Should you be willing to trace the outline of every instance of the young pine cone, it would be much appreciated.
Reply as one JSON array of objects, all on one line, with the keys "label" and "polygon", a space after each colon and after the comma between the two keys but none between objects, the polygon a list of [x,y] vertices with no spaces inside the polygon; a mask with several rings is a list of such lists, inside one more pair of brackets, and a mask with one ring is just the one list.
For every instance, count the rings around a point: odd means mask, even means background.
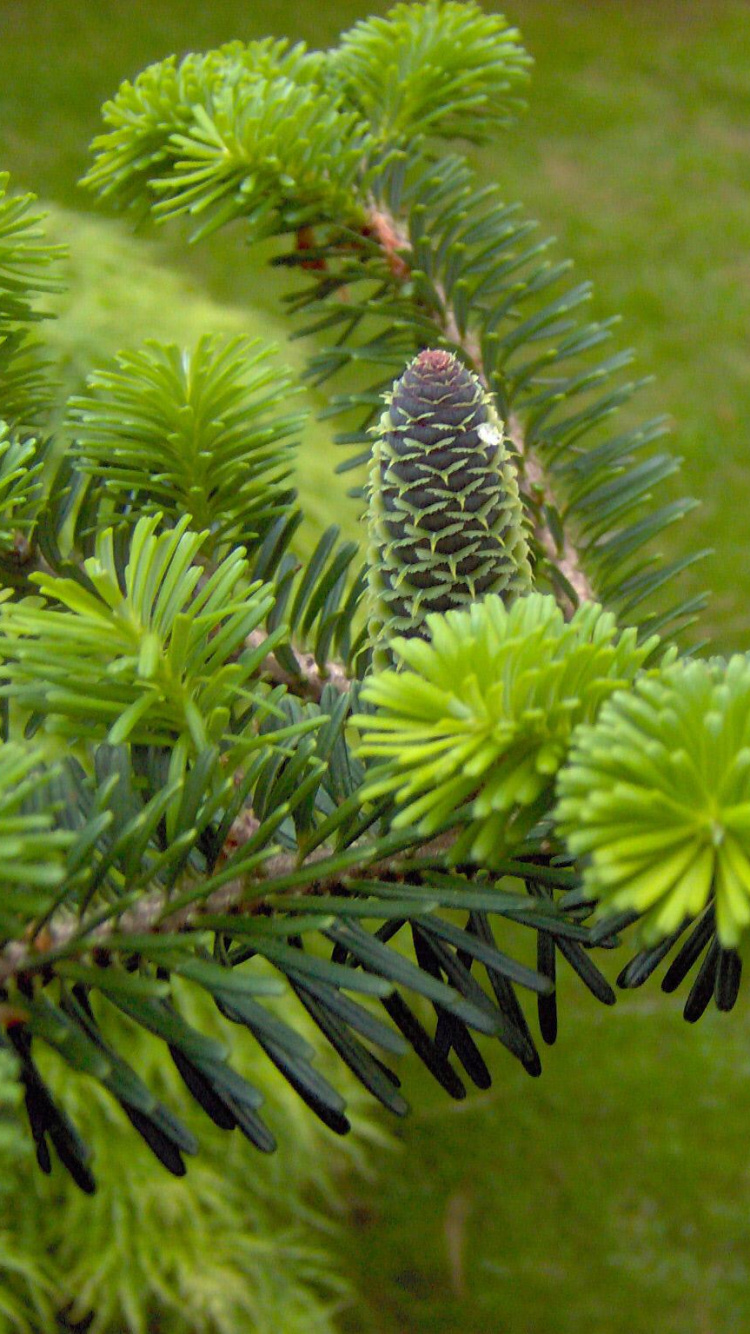
[{"label": "young pine cone", "polygon": [[377,430],[369,488],[371,630],[377,667],[387,662],[387,645],[396,635],[426,637],[425,616],[471,605],[487,593],[496,593],[506,602],[531,590],[532,577],[515,472],[503,444],[502,424],[477,378],[452,353],[442,350],[421,351],[395,383]]}]

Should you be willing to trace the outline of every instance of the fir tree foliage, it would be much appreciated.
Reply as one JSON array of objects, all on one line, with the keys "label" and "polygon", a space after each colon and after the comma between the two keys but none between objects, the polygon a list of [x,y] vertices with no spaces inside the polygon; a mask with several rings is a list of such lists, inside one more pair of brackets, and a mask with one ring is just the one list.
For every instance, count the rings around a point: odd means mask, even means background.
[{"label": "fir tree foliage", "polygon": [[110,130],[94,142],[99,158],[85,182],[98,192],[143,211],[142,189],[153,190],[155,216],[162,220],[186,214],[199,219],[198,234],[204,235],[238,216],[250,217],[258,235],[274,234],[280,227],[299,226],[325,215],[361,218],[355,203],[355,186],[366,149],[364,127],[354,111],[344,106],[342,96],[322,78],[322,58],[282,42],[261,41],[248,44],[234,43],[206,56],[188,56],[177,67],[174,58],[148,68],[133,84],[125,83],[103,113]]},{"label": "fir tree foliage", "polygon": [[286,80],[290,86],[312,83],[321,58],[308,54],[300,44],[289,50],[286,40],[268,40],[246,44],[233,42],[205,55],[189,54],[178,64],[174,56],[147,68],[133,83],[123,83],[115,99],[105,104],[102,114],[109,131],[94,142],[100,158],[87,179],[93,189],[135,205],[143,187],[162,167],[166,169],[180,156],[171,140],[174,132],[188,133],[201,109],[209,114],[215,93],[223,87]]},{"label": "fir tree foliage", "polygon": [[[291,496],[288,481],[293,465],[293,442],[305,419],[286,410],[293,387],[287,374],[275,365],[269,348],[242,338],[219,338],[204,337],[193,352],[151,342],[138,349],[122,351],[117,358],[117,369],[103,369],[90,375],[84,395],[71,400],[68,424],[78,469],[104,487],[114,522],[134,521],[145,513],[159,513],[174,524],[187,515],[194,531],[207,530],[204,557],[265,534],[274,519],[287,510]],[[107,520],[103,496],[96,521],[99,528]]]},{"label": "fir tree foliage", "polygon": [[632,693],[619,693],[603,708],[595,723],[576,732],[569,763],[560,775],[557,820],[574,855],[587,858],[582,883],[605,915],[632,910],[640,916],[639,932],[645,944],[657,944],[703,913],[711,898],[715,901],[717,939],[724,949],[736,949],[750,922],[750,663],[741,654],[727,661],[678,662],[654,679],[641,679]]},{"label": "fir tree foliage", "polygon": [[[242,580],[248,569],[241,548],[226,558],[196,592],[204,568],[195,561],[206,535],[189,532],[187,515],[171,530],[155,534],[161,515],[139,520],[135,526],[121,588],[112,529],[106,529],[97,540],[96,555],[84,562],[83,570],[94,589],[90,591],[75,580],[42,574],[32,576],[46,599],[46,606],[25,600],[5,603],[0,613],[5,657],[3,690],[29,714],[31,721],[67,738],[74,745],[85,740],[168,745],[177,756],[181,742],[196,755],[227,738],[233,706],[242,704],[244,732],[248,731],[254,705],[263,704],[246,687],[257,664],[257,654],[241,654],[246,640],[271,607],[271,595]],[[255,728],[245,742],[241,730],[231,740],[244,751],[258,744]]]},{"label": "fir tree foliage", "polygon": [[461,831],[452,849],[453,860],[469,859],[488,867],[498,864],[548,810],[555,777],[566,756],[575,724],[595,717],[603,701],[617,689],[632,682],[658,641],[637,642],[634,629],[618,634],[614,618],[595,604],[585,604],[566,623],[553,597],[532,592],[507,609],[497,595],[489,595],[466,610],[427,616],[428,643],[398,638],[391,643],[399,669],[376,673],[365,683],[361,698],[377,707],[375,714],[358,719],[365,732],[360,752],[381,761],[367,776],[366,795],[372,798],[393,792],[397,801],[396,827],[415,825],[427,837],[448,821],[461,821]]},{"label": "fir tree foliage", "polygon": [[32,427],[42,421],[53,396],[38,343],[32,335],[32,327],[47,316],[37,303],[40,295],[61,290],[54,266],[62,256],[64,248],[48,243],[40,226],[43,215],[34,212],[34,198],[30,195],[19,196],[10,193],[8,173],[0,173],[0,410],[7,427]]},{"label": "fir tree foliage", "polygon": [[348,102],[355,106],[378,140],[387,144],[406,143],[417,127],[440,138],[487,142],[497,130],[507,126],[523,105],[516,91],[526,78],[530,59],[520,44],[519,33],[500,15],[483,14],[475,5],[453,2],[439,4],[432,1],[424,5],[399,4],[384,19],[372,18],[358,23],[342,37],[339,47],[326,55],[325,74],[343,87]]},{"label": "fir tree foliage", "polygon": [[[534,224],[492,187],[480,186],[467,158],[440,150],[440,139],[480,138],[506,124],[529,65],[514,30],[473,3],[427,0],[360,23],[327,54],[254,42],[149,68],[134,85],[125,83],[103,114],[110,129],[94,143],[95,160],[83,183],[109,204],[163,221],[184,212],[196,220],[192,238],[241,217],[250,243],[274,233],[290,241],[273,262],[299,270],[309,281],[290,292],[289,310],[300,319],[299,333],[315,334],[320,344],[310,363],[310,376],[318,385],[356,370],[356,381],[331,397],[330,414],[345,417],[340,443],[358,448],[342,467],[355,467],[371,460],[370,430],[382,410],[382,395],[409,361],[425,347],[442,346],[459,354],[491,393],[519,459],[519,483],[530,525],[536,577],[570,605],[593,593],[628,621],[673,631],[695,619],[703,599],[680,600],[655,612],[648,602],[701,553],[666,564],[654,559],[654,543],[663,529],[686,516],[694,502],[658,496],[678,462],[655,444],[666,428],[663,417],[605,436],[602,429],[642,382],[620,380],[633,354],[599,352],[611,337],[613,321],[586,325],[577,316],[591,294],[586,282],[565,286],[569,265],[549,256],[550,242],[533,238]],[[262,96],[269,117],[277,114],[274,134],[249,131],[246,150],[233,142],[245,122],[234,101]],[[296,123],[298,101],[312,98],[317,111],[314,128]],[[331,146],[336,136],[352,135],[352,154]],[[572,539],[586,576],[566,559]]]},{"label": "fir tree foliage", "polygon": [[[294,1155],[249,1156],[245,1142],[234,1140],[204,1117],[197,1105],[183,1108],[186,1128],[200,1137],[201,1153],[185,1178],[154,1171],[151,1151],[131,1131],[124,1111],[105,1089],[91,1080],[71,1079],[69,1069],[47,1051],[40,1063],[47,1085],[63,1097],[71,1119],[98,1150],[95,1160],[99,1188],[95,1196],[81,1194],[70,1179],[56,1172],[48,1179],[32,1171],[33,1152],[23,1128],[23,1090],[12,1076],[18,1060],[0,1052],[0,1070],[8,1069],[8,1081],[0,1086],[0,1143],[4,1224],[0,1228],[0,1327],[4,1334],[41,1334],[78,1325],[94,1334],[140,1334],[158,1324],[165,1334],[181,1334],[187,1318],[197,1334],[233,1334],[237,1329],[306,1331],[312,1328],[330,1334],[339,1328],[339,1311],[352,1300],[330,1254],[332,1223],[340,1190],[322,1126],[307,1111],[252,1038],[235,1027],[235,1058],[274,1106],[274,1127],[281,1140],[295,1143]],[[110,1016],[109,1034],[165,1106],[180,1101],[180,1077],[157,1043],[122,1014]],[[376,1133],[364,1116],[366,1095],[348,1081],[357,1135],[338,1143],[337,1164],[360,1168],[365,1145]],[[220,1035],[221,1019],[209,1000],[181,988],[181,1012],[206,1034]],[[301,1018],[296,1026],[305,1040],[315,1044],[315,1028]],[[318,1051],[322,1073],[334,1068],[335,1055]]]},{"label": "fir tree foliage", "polygon": [[483,140],[520,106],[514,89],[526,78],[528,58],[502,17],[484,16],[477,6],[431,0],[424,6],[399,5],[384,21],[370,20],[356,26],[333,52],[313,53],[281,41],[234,42],[206,55],[188,55],[178,66],[173,58],[150,67],[131,84],[127,81],[102,111],[108,131],[93,142],[97,160],[83,182],[110,201],[144,212],[150,207],[161,221],[184,213],[199,220],[195,236],[202,236],[236,217],[248,218],[254,237],[292,229],[327,218],[361,226],[366,220],[364,197],[377,160],[407,145],[412,135],[428,129],[432,135]]},{"label": "fir tree foliage", "polygon": [[24,545],[30,539],[41,502],[43,463],[35,438],[20,438],[3,420],[0,424],[0,532],[0,552],[5,559],[12,561],[23,553]]},{"label": "fir tree foliage", "polygon": [[[0,200],[0,336],[7,329],[0,407],[10,422],[0,441],[0,698],[3,702],[0,797],[3,1046],[15,1054],[38,1163],[49,1172],[54,1152],[86,1194],[96,1186],[88,1149],[67,1104],[71,1075],[86,1075],[168,1171],[181,1177],[200,1137],[135,1067],[122,1022],[146,1035],[211,1125],[269,1151],[276,1145],[252,1068],[239,1068],[228,1039],[239,1029],[327,1128],[342,1135],[351,1125],[344,1096],[305,1035],[313,1028],[361,1087],[397,1116],[408,1109],[391,1059],[410,1047],[454,1099],[490,1082],[479,1038],[494,1038],[534,1077],[542,1065],[522,996],[536,1001],[541,1040],[555,1039],[558,955],[604,1005],[616,998],[593,956],[643,911],[646,946],[621,974],[623,986],[643,981],[687,930],[664,984],[678,984],[706,949],[685,1012],[694,1019],[713,993],[725,1009],[737,994],[744,907],[744,664],[676,664],[672,637],[696,615],[701,600],[669,602],[669,590],[692,557],[662,563],[653,543],[692,503],[658,496],[678,464],[658,444],[662,420],[610,433],[609,420],[637,386],[619,378],[629,354],[599,354],[612,328],[578,321],[588,285],[571,285],[521,212],[478,183],[472,164],[442,141],[483,139],[507,121],[528,63],[514,31],[472,3],[430,0],[357,25],[332,53],[314,53],[276,41],[240,43],[152,66],[109,102],[86,184],[108,203],[162,220],[189,214],[195,237],[240,218],[250,241],[277,235],[275,261],[292,271],[288,311],[314,339],[308,374],[320,386],[340,377],[325,414],[344,418],[349,467],[372,461],[370,573],[331,529],[304,563],[293,550],[301,515],[287,477],[298,420],[287,411],[290,382],[259,347],[207,338],[192,353],[148,343],[96,372],[67,409],[68,449],[51,449],[21,340],[54,259],[26,202]],[[502,919],[509,940],[534,932],[536,968],[496,945],[492,919]],[[653,841],[640,822],[653,795],[672,815]],[[59,1087],[45,1075],[50,1053],[67,1071]]]}]

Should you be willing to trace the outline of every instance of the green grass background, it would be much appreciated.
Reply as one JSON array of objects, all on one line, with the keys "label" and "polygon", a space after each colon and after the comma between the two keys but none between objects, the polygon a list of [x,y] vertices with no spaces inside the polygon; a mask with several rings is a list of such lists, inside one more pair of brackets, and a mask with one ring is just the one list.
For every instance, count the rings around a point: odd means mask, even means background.
[{"label": "green grass background", "polygon": [[[358,1283],[363,1302],[342,1321],[342,1329],[380,1334],[578,1334],[731,1334],[750,1327],[750,1022],[744,997],[732,1017],[710,1014],[692,1031],[653,986],[605,1012],[564,979],[562,1032],[541,1081],[530,1081],[494,1052],[495,1088],[453,1107],[409,1062],[402,1073],[416,1108],[376,1180],[351,1186],[349,1239],[340,1263]],[[638,371],[656,373],[636,412],[669,411],[675,424],[674,446],[685,459],[683,485],[704,503],[673,538],[683,551],[710,544],[715,554],[684,587],[711,586],[713,599],[699,629],[721,649],[746,648],[750,637],[750,566],[746,534],[750,502],[750,9],[735,0],[511,0],[506,9],[536,60],[527,115],[517,129],[479,157],[482,173],[500,182],[507,199],[521,199],[596,286],[593,315],[624,315],[619,341],[639,348]],[[246,329],[284,342],[276,287],[232,234],[190,252],[178,232],[133,240],[121,223],[96,217],[76,187],[103,100],[150,60],[236,38],[285,33],[322,46],[357,17],[388,5],[322,0],[292,4],[277,0],[153,0],[149,7],[113,0],[4,0],[0,10],[0,165],[52,205],[52,228],[71,245],[70,287],[52,336],[72,380],[119,345],[147,336],[191,341],[206,328]],[[316,527],[334,517],[354,528],[357,516],[331,475],[331,449],[320,427],[310,430],[299,468]],[[281,355],[300,364],[301,348],[293,343]]]}]

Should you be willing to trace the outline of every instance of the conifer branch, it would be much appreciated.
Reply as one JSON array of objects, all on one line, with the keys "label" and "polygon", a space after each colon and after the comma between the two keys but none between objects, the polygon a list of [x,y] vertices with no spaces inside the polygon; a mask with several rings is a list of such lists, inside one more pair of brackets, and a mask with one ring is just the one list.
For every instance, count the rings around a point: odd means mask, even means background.
[{"label": "conifer branch", "polygon": [[[324,415],[353,414],[338,442],[363,449],[345,468],[369,462],[369,562],[332,526],[303,563],[291,546],[302,513],[289,483],[298,418],[287,413],[291,380],[246,340],[204,339],[193,352],[152,343],[124,353],[67,406],[71,446],[51,478],[31,432],[44,399],[24,338],[53,256],[0,192],[0,418],[0,557],[9,587],[0,599],[0,898],[0,1000],[26,1085],[38,1091],[28,1113],[42,1168],[49,1169],[47,1138],[80,1186],[93,1190],[85,1146],[43,1083],[31,1047],[45,1044],[112,1093],[165,1167],[180,1176],[194,1140],[149,1093],[100,1030],[88,993],[163,1040],[190,1092],[213,1119],[268,1151],[274,1139],[257,1115],[259,1095],[179,1012],[180,977],[210,995],[224,1018],[244,1025],[322,1122],[340,1134],[349,1128],[342,1097],[315,1069],[294,1025],[264,1007],[282,975],[340,1059],[387,1109],[405,1114],[396,1076],[375,1053],[413,1049],[452,1097],[466,1093],[453,1061],[481,1088],[491,1079],[471,1032],[497,1037],[533,1076],[542,1068],[515,986],[537,994],[541,1038],[555,1040],[555,950],[603,1004],[615,995],[588,952],[645,913],[641,950],[620,977],[637,986],[688,930],[667,977],[678,984],[707,946],[685,1016],[737,999],[740,939],[750,926],[750,745],[745,661],[683,670],[658,632],[699,609],[694,598],[661,615],[640,607],[696,557],[660,566],[649,544],[692,503],[643,508],[678,463],[651,449],[661,418],[591,444],[589,438],[638,386],[611,382],[631,354],[590,359],[611,325],[578,322],[589,285],[556,286],[569,265],[545,257],[549,241],[528,242],[533,224],[478,181],[466,157],[436,154],[438,138],[483,142],[512,115],[527,59],[505,22],[457,0],[426,0],[357,26],[328,54],[258,42],[152,66],[109,105],[88,184],[106,198],[161,220],[191,215],[196,239],[242,217],[253,240],[286,235],[292,248],[273,259],[309,275],[287,306],[310,317],[302,335],[324,335],[307,368],[316,385],[353,366],[352,390],[331,398]],[[491,914],[537,932],[535,969],[495,948]],[[434,1008],[434,1034],[401,994],[419,996]],[[382,1000],[395,1032],[347,993]],[[26,558],[31,598],[7,572]],[[33,244],[17,252],[16,224]],[[360,367],[377,368],[363,388]]]},{"label": "conifer branch", "polygon": [[[351,681],[341,663],[333,660],[326,663],[325,669],[320,669],[313,653],[293,651],[298,667],[297,675],[282,665],[273,653],[268,653],[259,666],[259,673],[274,684],[285,686],[290,693],[300,698],[320,702],[325,687],[329,685],[342,694],[350,688]],[[265,631],[259,629],[251,633],[246,642],[246,647],[252,650],[259,648],[267,637]]]},{"label": "conifer branch", "polygon": [[[349,894],[349,883],[366,873],[369,879],[388,879],[396,885],[403,884],[419,870],[442,864],[456,839],[454,830],[417,842],[410,837],[400,839],[406,846],[383,857],[376,848],[363,846],[350,853],[345,869],[326,870],[325,862],[333,857],[329,848],[320,846],[301,858],[298,853],[278,852],[266,859],[253,876],[238,876],[206,895],[170,912],[170,905],[180,894],[157,891],[145,894],[119,915],[112,914],[102,921],[92,914],[90,930],[84,920],[62,911],[58,922],[51,918],[31,939],[9,942],[0,951],[0,987],[31,972],[45,972],[60,958],[93,956],[103,963],[112,938],[142,937],[150,935],[178,936],[187,931],[201,930],[202,922],[219,914],[232,914],[239,921],[246,916],[260,916],[280,908],[285,894],[325,897]],[[236,822],[227,844],[236,850],[244,845],[261,826],[250,811],[243,812]],[[309,868],[310,875],[301,886],[297,879],[288,889],[276,884]]]}]

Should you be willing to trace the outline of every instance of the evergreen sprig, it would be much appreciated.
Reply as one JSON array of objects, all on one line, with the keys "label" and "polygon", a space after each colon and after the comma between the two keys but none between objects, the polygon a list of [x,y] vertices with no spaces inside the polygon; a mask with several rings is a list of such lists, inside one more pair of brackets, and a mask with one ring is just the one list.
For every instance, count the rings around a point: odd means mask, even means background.
[{"label": "evergreen sprig", "polygon": [[176,68],[173,59],[150,68],[132,85],[125,83],[103,114],[113,130],[96,141],[97,160],[83,183],[117,202],[145,211],[142,190],[150,189],[154,216],[161,220],[187,214],[199,221],[195,236],[204,236],[235,218],[247,217],[257,236],[292,230],[325,216],[363,221],[363,211],[357,200],[356,183],[367,184],[361,168],[367,154],[367,128],[332,84],[320,76],[321,57],[307,56],[300,45],[287,52],[285,43],[257,42],[244,47],[235,43],[207,56],[189,56]]},{"label": "evergreen sprig", "polygon": [[34,210],[35,196],[10,194],[8,173],[0,173],[0,416],[8,425],[27,428],[37,426],[43,421],[54,395],[47,373],[47,365],[37,341],[31,334],[31,328],[49,315],[36,304],[40,295],[62,290],[57,268],[65,252],[65,247],[48,242],[41,226],[45,215]]},{"label": "evergreen sprig", "polygon": [[11,559],[22,556],[32,537],[34,527],[42,502],[44,459],[39,443],[33,438],[20,438],[17,432],[10,430],[6,422],[0,420],[0,558]]},{"label": "evergreen sprig", "polygon": [[187,214],[201,220],[195,238],[209,234],[235,217],[249,218],[257,237],[302,227],[324,216],[362,220],[362,212],[357,203],[356,190],[366,152],[366,132],[356,114],[343,108],[340,97],[307,82],[301,85],[282,77],[229,85],[215,95],[210,112],[197,105],[189,130],[170,136],[173,159],[172,170],[152,181],[155,217],[165,220]]},{"label": "evergreen sprig", "polygon": [[171,524],[188,515],[194,531],[208,531],[202,550],[207,560],[235,545],[259,542],[274,520],[290,507],[293,440],[305,419],[286,410],[293,389],[289,375],[272,363],[272,349],[244,338],[203,337],[192,354],[153,342],[117,355],[117,369],[102,369],[89,376],[86,392],[69,403],[69,429],[73,438],[72,455],[81,473],[96,480],[99,505],[95,524],[134,522],[145,513],[159,512]]},{"label": "evergreen sprig", "polygon": [[0,880],[4,893],[0,911],[0,931],[5,939],[17,937],[35,914],[46,911],[56,900],[57,890],[65,879],[66,855],[75,840],[73,832],[60,826],[54,788],[55,767],[48,764],[41,749],[32,743],[6,742],[0,749]]},{"label": "evergreen sprig", "polygon": [[38,308],[36,301],[38,295],[62,290],[55,268],[65,252],[64,247],[48,242],[41,226],[45,214],[34,211],[35,197],[31,194],[15,195],[9,194],[9,173],[0,173],[0,332],[8,326],[31,323],[47,318],[48,314]]},{"label": "evergreen sprig", "polygon": [[[570,264],[549,259],[549,242],[530,239],[534,225],[480,184],[465,158],[436,153],[436,136],[474,138],[506,117],[509,85],[515,88],[528,63],[513,31],[474,5],[432,0],[356,25],[329,54],[225,48],[206,57],[187,56],[183,78],[172,62],[145,72],[142,94],[128,84],[104,113],[115,128],[95,143],[96,160],[84,183],[117,206],[137,206],[161,220],[188,211],[199,220],[192,239],[241,216],[253,242],[275,232],[292,234],[292,249],[275,260],[312,275],[305,290],[292,293],[289,306],[307,319],[301,332],[333,337],[311,360],[310,374],[318,384],[351,368],[358,384],[331,399],[331,413],[359,414],[360,424],[342,434],[341,442],[363,446],[350,465],[370,459],[369,430],[397,370],[425,347],[440,345],[459,353],[490,393],[521,464],[521,495],[533,529],[536,572],[567,608],[593,596],[653,630],[676,632],[694,619],[704,600],[682,598],[658,613],[648,604],[700,554],[664,565],[654,558],[653,544],[663,529],[689,512],[691,501],[654,502],[655,491],[678,467],[672,456],[653,447],[666,425],[661,418],[602,439],[601,428],[642,382],[616,382],[632,355],[591,356],[611,337],[611,324],[579,324],[576,313],[591,295],[588,283],[561,286]],[[267,133],[255,116],[264,78],[266,111],[275,127]],[[296,125],[296,107],[316,106],[316,120]],[[362,365],[371,367],[378,379],[363,388]],[[160,146],[140,153],[141,134]],[[328,166],[331,152],[337,153],[342,175]],[[268,71],[280,59],[278,79]],[[342,144],[351,133],[351,154]]]},{"label": "evergreen sprig", "polygon": [[371,799],[392,794],[398,800],[394,828],[416,826],[425,837],[460,817],[462,826],[452,852],[454,860],[470,859],[486,866],[501,863],[509,850],[549,811],[555,776],[565,759],[575,724],[594,717],[604,699],[632,680],[656,646],[655,638],[638,645],[633,629],[618,635],[614,618],[594,603],[579,608],[567,624],[552,597],[532,593],[506,608],[500,598],[491,594],[467,610],[427,616],[428,642],[398,638],[390,644],[400,670],[378,672],[363,685],[362,698],[377,710],[358,719],[364,733],[359,752],[380,762],[367,776],[365,795]]},{"label": "evergreen sprig", "polygon": [[[112,529],[98,535],[96,555],[83,564],[90,588],[75,580],[42,574],[32,576],[49,605],[27,600],[5,603],[0,612],[4,663],[0,690],[52,733],[65,736],[73,745],[88,739],[171,746],[175,756],[196,752],[226,739],[233,706],[253,702],[246,687],[256,665],[253,653],[233,659],[272,605],[268,591],[246,583],[247,567],[241,548],[230,554],[197,589],[204,569],[196,560],[206,536],[190,532],[188,515],[172,530],[156,535],[160,515],[136,523],[127,557],[117,557]],[[256,738],[235,736],[232,744],[253,746]]]},{"label": "evergreen sprig", "polygon": [[215,94],[226,87],[276,79],[300,84],[312,81],[320,64],[320,57],[307,53],[301,43],[290,48],[285,40],[268,39],[245,44],[236,40],[206,54],[189,54],[178,63],[175,56],[149,66],[132,82],[124,81],[115,98],[105,104],[102,113],[108,131],[93,141],[97,159],[85,179],[85,185],[124,206],[144,211],[143,191],[149,180],[158,175],[178,157],[171,136],[189,131],[194,124],[197,106],[210,113]]},{"label": "evergreen sprig", "polygon": [[583,727],[576,733],[569,763],[560,775],[557,820],[572,853],[583,860],[583,885],[604,918],[626,911],[640,915],[639,932],[645,944],[654,945],[684,927],[714,902],[718,941],[724,949],[736,949],[750,924],[750,660],[738,654],[726,662],[718,660],[675,663],[658,675],[640,680],[632,693],[620,692],[603,708],[594,726]]},{"label": "evergreen sprig", "polygon": [[343,88],[348,99],[371,127],[377,142],[406,144],[416,131],[447,139],[460,138],[477,143],[487,142],[498,129],[506,128],[523,105],[515,90],[527,79],[530,60],[519,41],[519,33],[500,15],[485,15],[475,3],[429,1],[421,5],[398,4],[385,17],[364,19],[343,35],[340,46],[328,55],[325,68]]}]

